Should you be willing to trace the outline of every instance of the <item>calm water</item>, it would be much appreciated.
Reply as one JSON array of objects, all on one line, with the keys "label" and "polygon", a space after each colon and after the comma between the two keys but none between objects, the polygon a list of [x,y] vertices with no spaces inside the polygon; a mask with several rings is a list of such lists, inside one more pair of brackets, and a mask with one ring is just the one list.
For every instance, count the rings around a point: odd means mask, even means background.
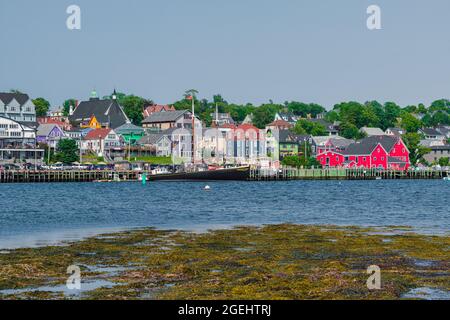
[{"label": "calm water", "polygon": [[72,240],[99,233],[137,227],[152,226],[160,228],[178,228],[192,230],[204,230],[208,228],[227,227],[240,224],[266,224],[287,222],[309,224],[366,225],[378,226],[395,225],[412,226],[425,233],[450,233],[450,183],[446,181],[313,181],[271,182],[207,182],[211,187],[211,191],[204,191],[205,182],[166,182],[150,183],[146,186],[136,183],[102,184],[87,183],[73,184],[0,184],[0,248],[53,244],[63,240]]}]

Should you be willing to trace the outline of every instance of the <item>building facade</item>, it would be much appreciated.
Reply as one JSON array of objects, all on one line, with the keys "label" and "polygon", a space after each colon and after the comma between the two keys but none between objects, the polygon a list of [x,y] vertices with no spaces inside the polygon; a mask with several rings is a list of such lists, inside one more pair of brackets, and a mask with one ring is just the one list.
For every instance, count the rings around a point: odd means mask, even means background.
[{"label": "building facade", "polygon": [[27,94],[17,93],[0,93],[0,117],[8,118],[18,122],[32,128],[37,126],[36,123],[36,116],[35,107],[32,101]]},{"label": "building facade", "polygon": [[0,164],[9,163],[31,163],[42,164],[44,154],[44,150],[38,149],[36,142],[36,130],[25,126],[17,121],[0,116]]}]

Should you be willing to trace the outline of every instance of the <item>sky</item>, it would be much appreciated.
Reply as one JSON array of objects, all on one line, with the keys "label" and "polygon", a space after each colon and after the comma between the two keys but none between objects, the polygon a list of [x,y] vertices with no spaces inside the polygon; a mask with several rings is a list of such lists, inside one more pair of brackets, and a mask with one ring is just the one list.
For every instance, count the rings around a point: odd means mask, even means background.
[{"label": "sky", "polygon": [[[198,97],[211,99],[214,94],[221,94],[228,102],[261,104],[272,100],[278,103],[292,100],[318,103],[329,109],[336,103],[347,101],[394,101],[403,106],[421,103],[428,104],[437,99],[450,97],[450,0],[344,0],[111,0],[0,0],[0,91],[18,89],[29,94],[32,98],[43,97],[50,101],[54,108],[70,97],[85,101],[94,88],[100,96],[110,94],[114,88],[121,92],[138,95],[160,103],[171,103],[181,98],[186,89],[195,88],[200,92]],[[377,4],[381,9],[381,30],[369,30],[366,25],[368,5]],[[81,30],[69,30],[66,25],[68,5],[77,4],[81,10]]]}]

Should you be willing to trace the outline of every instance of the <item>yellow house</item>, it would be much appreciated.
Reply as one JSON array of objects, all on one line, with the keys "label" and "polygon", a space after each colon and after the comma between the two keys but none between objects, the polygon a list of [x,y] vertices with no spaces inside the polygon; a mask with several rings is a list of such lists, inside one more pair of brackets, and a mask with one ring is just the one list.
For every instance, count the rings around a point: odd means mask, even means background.
[{"label": "yellow house", "polygon": [[99,129],[101,128],[101,124],[98,122],[97,118],[93,115],[92,115],[89,122],[86,124],[80,124],[81,129],[82,128],[86,128]]}]

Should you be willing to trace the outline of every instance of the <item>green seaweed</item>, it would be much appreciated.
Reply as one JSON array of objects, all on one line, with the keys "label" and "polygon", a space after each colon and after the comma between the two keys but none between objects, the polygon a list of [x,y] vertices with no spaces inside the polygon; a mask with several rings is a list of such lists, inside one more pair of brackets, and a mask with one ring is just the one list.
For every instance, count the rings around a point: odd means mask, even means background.
[{"label": "green seaweed", "polygon": [[[78,265],[82,268],[82,279],[104,279],[117,284],[111,288],[99,288],[82,294],[79,299],[398,299],[412,288],[429,287],[450,291],[450,237],[421,235],[412,232],[395,234],[395,230],[411,230],[407,227],[395,226],[383,228],[383,232],[391,232],[391,235],[376,234],[378,229],[370,228],[282,224],[257,227],[240,226],[229,230],[215,230],[204,233],[194,233],[172,230],[143,229],[103,235],[59,246],[19,249],[0,255],[0,299],[65,299],[64,294],[35,291],[1,296],[1,290],[30,288],[64,284],[69,276],[66,272],[69,265]],[[367,269],[369,265],[377,265],[381,268],[382,286],[380,290],[369,290],[366,285]],[[97,265],[127,267],[115,275],[99,271],[94,272],[85,267]],[[417,259],[431,262],[424,265],[417,265]]]}]

